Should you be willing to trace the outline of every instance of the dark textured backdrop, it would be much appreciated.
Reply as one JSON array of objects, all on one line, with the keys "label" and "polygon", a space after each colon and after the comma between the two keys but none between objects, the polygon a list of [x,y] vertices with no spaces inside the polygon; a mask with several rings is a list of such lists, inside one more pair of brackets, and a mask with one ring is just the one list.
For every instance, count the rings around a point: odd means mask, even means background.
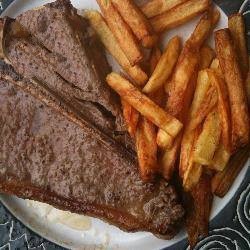
[{"label": "dark textured backdrop", "polygon": [[[230,202],[213,220],[210,227],[210,236],[201,240],[195,249],[211,249],[215,250],[226,249],[225,246],[227,246],[229,250],[239,250],[237,249],[246,250],[250,250],[250,220],[249,222],[250,214],[250,202],[249,198],[250,194],[250,167],[248,167],[246,178],[232,200]],[[11,249],[11,250],[18,249],[22,250],[29,249],[38,249],[36,250],[44,249],[48,250],[61,249],[65,249],[43,239],[33,232],[28,229],[12,215],[7,210],[0,202],[0,250]],[[242,4],[244,0],[215,0],[214,2],[218,4],[225,12],[228,15],[237,12]],[[187,249],[188,245],[186,239],[177,244],[165,249],[172,250],[178,250]],[[246,13],[245,17],[248,36],[248,47],[250,50],[250,13]],[[14,0],[4,0],[0,2],[2,8],[1,12]],[[244,12],[250,11],[250,0],[249,0]]]}]

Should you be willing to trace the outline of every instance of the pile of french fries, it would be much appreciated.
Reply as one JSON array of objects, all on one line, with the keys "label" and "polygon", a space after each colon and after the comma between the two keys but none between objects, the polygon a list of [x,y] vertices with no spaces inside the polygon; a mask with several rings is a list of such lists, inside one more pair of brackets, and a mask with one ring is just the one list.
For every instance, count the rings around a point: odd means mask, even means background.
[{"label": "pile of french fries", "polygon": [[[156,176],[161,175],[167,180],[171,180],[174,172],[178,172],[183,186],[183,193],[190,197],[186,208],[193,207],[192,213],[187,213],[186,225],[191,246],[195,245],[200,236],[205,236],[208,232],[209,215],[214,194],[222,198],[227,192],[249,156],[249,114],[248,107],[250,97],[249,63],[243,18],[239,13],[229,17],[228,28],[214,31],[219,20],[220,14],[218,10],[213,7],[210,0],[150,0],[140,7],[131,0],[97,0],[101,10],[102,14],[96,11],[87,11],[85,15],[108,51],[116,60],[126,74],[110,73],[106,79],[109,86],[120,95],[123,111],[129,134],[134,138],[137,151],[140,175],[143,181],[154,181]],[[179,35],[170,39],[162,53],[159,47],[159,43],[163,32],[184,24],[201,13],[201,17],[190,37],[183,44]],[[207,45],[207,40],[214,32],[215,50]],[[145,48],[151,51],[149,59],[145,52]]]}]

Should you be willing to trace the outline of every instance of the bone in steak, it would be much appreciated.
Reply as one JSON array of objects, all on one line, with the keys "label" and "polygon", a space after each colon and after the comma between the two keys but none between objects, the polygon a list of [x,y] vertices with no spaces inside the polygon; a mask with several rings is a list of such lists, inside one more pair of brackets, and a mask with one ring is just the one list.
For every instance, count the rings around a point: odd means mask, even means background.
[{"label": "bone in steak", "polygon": [[94,131],[90,128],[82,129],[62,115],[29,94],[37,91],[36,89],[32,90],[32,84],[25,91],[20,88],[23,78],[17,75],[9,65],[1,63],[0,102],[0,131],[1,135],[0,150],[0,191],[26,198],[48,203],[60,209],[69,210],[76,213],[85,214],[101,218],[128,231],[137,231],[142,230],[149,231],[161,237],[171,238],[177,231],[183,216],[183,208],[178,202],[174,188],[165,181],[161,180],[154,184],[149,183],[145,184],[140,179],[135,160],[125,151],[120,150],[114,145],[107,146],[104,141],[97,137]]}]

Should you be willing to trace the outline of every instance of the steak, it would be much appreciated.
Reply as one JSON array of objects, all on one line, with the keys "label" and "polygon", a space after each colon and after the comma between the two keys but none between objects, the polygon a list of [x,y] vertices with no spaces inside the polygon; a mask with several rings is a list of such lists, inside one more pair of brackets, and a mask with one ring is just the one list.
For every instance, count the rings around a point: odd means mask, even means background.
[{"label": "steak", "polygon": [[35,10],[27,11],[14,19],[1,19],[4,45],[3,53],[9,64],[0,62],[0,131],[1,135],[0,146],[0,191],[9,194],[50,204],[60,209],[101,218],[129,232],[145,230],[167,239],[175,235],[182,221],[184,211],[178,200],[174,187],[161,178],[154,183],[143,183],[140,179],[133,142],[125,133],[121,113],[119,98],[105,83],[105,76],[110,70],[102,46],[85,20],[79,16],[68,0],[59,0]]},{"label": "steak", "polygon": [[[176,192],[172,186],[162,179],[155,183],[143,183],[140,179],[135,159],[132,154],[101,136],[86,123],[82,123],[81,127],[67,118],[71,116],[70,112],[56,112],[54,108],[58,107],[57,98],[51,95],[51,99],[40,97],[45,95],[44,89],[35,88],[32,84],[16,73],[10,65],[1,62],[0,67],[1,74],[0,85],[0,131],[1,135],[0,148],[0,191],[6,193],[51,204],[59,209],[68,210],[75,213],[84,214],[100,218],[119,227],[124,230],[131,232],[142,230],[151,232],[163,238],[170,238],[176,234],[183,217],[183,208],[178,202]],[[46,100],[50,107],[38,99]]]},{"label": "steak", "polygon": [[101,130],[113,137],[117,135],[125,135],[125,126],[122,117],[121,107],[118,96],[110,88],[105,82],[106,75],[110,72],[110,68],[107,62],[102,45],[90,27],[87,21],[77,14],[77,10],[72,6],[68,0],[59,0],[35,10],[28,11],[18,16],[15,22],[21,24],[25,31],[21,37],[12,34],[9,38],[6,44],[6,51],[8,54],[8,58],[16,71],[27,78],[35,78],[45,84],[63,98],[79,107],[79,112],[85,114],[85,118],[96,124]]}]

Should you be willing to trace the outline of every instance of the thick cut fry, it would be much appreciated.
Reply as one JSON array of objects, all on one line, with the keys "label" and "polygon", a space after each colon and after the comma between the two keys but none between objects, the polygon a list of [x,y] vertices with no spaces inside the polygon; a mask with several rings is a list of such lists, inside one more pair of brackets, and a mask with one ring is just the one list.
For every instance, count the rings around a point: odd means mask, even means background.
[{"label": "thick cut fry", "polygon": [[205,11],[209,8],[210,4],[210,0],[189,0],[167,11],[162,14],[157,16],[150,19],[152,25],[155,31],[159,33],[165,30],[169,29],[174,28],[185,23],[201,13]]},{"label": "thick cut fry", "polygon": [[[166,95],[163,86],[156,91],[152,93],[149,94],[149,97],[157,104],[161,107],[164,107],[166,99]],[[149,68],[150,74],[151,76],[155,69],[155,68],[159,61],[161,57],[161,51],[157,46],[152,49],[150,57],[150,63]]]},{"label": "thick cut fry", "polygon": [[170,180],[172,178],[175,168],[176,157],[179,151],[179,147],[181,140],[182,136],[180,133],[177,138],[174,140],[173,145],[170,149],[166,150],[163,151],[163,154],[161,158],[161,172],[163,176],[166,180]]},{"label": "thick cut fry", "polygon": [[198,183],[200,178],[203,171],[203,167],[200,164],[194,163],[193,159],[194,155],[195,145],[200,134],[201,130],[201,126],[199,126],[199,127],[189,133],[184,133],[184,134],[181,146],[180,163],[179,169],[180,175],[183,179],[183,186],[186,191],[190,190]]},{"label": "thick cut fry", "polygon": [[127,57],[131,65],[133,66],[138,63],[143,59],[143,56],[139,46],[137,43],[136,39],[127,23],[124,21],[116,9],[115,9],[110,0],[109,1],[105,0],[96,0],[99,5],[103,14],[108,25],[118,42],[121,48]]},{"label": "thick cut fry", "polygon": [[247,102],[245,87],[239,64],[237,59],[237,55],[234,49],[232,40],[228,29],[224,29],[216,32],[215,37],[216,50],[222,71],[224,75],[228,90],[231,109],[231,115],[232,137],[232,148],[233,152],[245,145],[249,143],[249,120]]},{"label": "thick cut fry", "polygon": [[182,140],[181,145],[180,159],[179,166],[179,174],[181,178],[183,178],[186,171],[188,170],[189,164],[193,164],[192,160],[192,156],[194,147],[194,144],[198,136],[198,133],[195,129],[187,133],[187,130],[185,130]]},{"label": "thick cut fry", "polygon": [[[182,114],[183,108],[190,105],[186,101],[186,93],[190,82],[194,73],[197,68],[199,60],[199,50],[205,40],[209,34],[213,25],[212,20],[213,15],[210,11],[203,16],[197,25],[194,31],[186,42],[184,47],[179,58],[171,81],[168,87],[168,98],[166,108],[168,112],[175,116],[179,118]],[[172,146],[168,144],[169,142],[167,136],[164,137],[164,133],[159,130],[157,137],[157,141],[159,142],[167,148]],[[192,96],[193,92],[189,94]]]},{"label": "thick cut fry", "polygon": [[188,1],[186,0],[167,0],[169,1],[163,0],[150,0],[144,4],[140,7],[143,13],[149,18],[156,16],[163,13],[164,12],[169,10],[182,3]]},{"label": "thick cut fry", "polygon": [[143,116],[139,122],[138,127],[136,133],[136,146],[141,177],[143,181],[152,181],[159,170],[158,168],[157,157],[156,131],[156,129],[154,125],[148,120],[145,118]]},{"label": "thick cut fry", "polygon": [[146,96],[144,95],[137,89],[128,81],[119,75],[113,72],[108,75],[106,79],[109,86],[115,90],[120,96],[137,110],[144,116],[153,123],[174,137],[179,133],[182,128],[182,123],[171,115],[170,115],[152,101]]},{"label": "thick cut fry", "polygon": [[171,81],[170,86],[169,96],[167,104],[167,110],[176,115],[180,114],[183,108],[186,104],[184,99],[186,91],[188,87],[188,83],[189,83],[192,76],[197,67],[199,60],[199,49],[200,49],[212,28],[212,16],[210,13],[206,13],[201,19],[197,25],[194,31],[186,42],[184,47],[180,56]]},{"label": "thick cut fry", "polygon": [[216,151],[215,152],[213,159],[211,163],[208,167],[217,171],[223,171],[227,164],[230,158],[230,152],[227,152],[229,151],[225,149],[224,145],[221,141]]},{"label": "thick cut fry", "polygon": [[249,153],[250,149],[249,145],[244,148],[239,150],[236,154],[232,156],[229,162],[226,167],[223,171],[218,173],[213,177],[212,182],[212,190],[215,195],[221,197],[223,197],[228,191],[233,184],[234,181],[241,170],[244,166],[249,157]]},{"label": "thick cut fry", "polygon": [[172,147],[174,140],[175,139],[163,130],[159,130],[157,134],[157,145],[162,149],[170,149]]},{"label": "thick cut fry", "polygon": [[180,39],[177,35],[175,37],[171,39],[167,45],[165,50],[160,59],[152,75],[147,83],[143,89],[143,92],[148,94],[153,92],[157,90],[162,86],[170,76],[178,59],[178,58],[180,51]]},{"label": "thick cut fry", "polygon": [[118,43],[110,29],[103,18],[99,12],[95,11],[86,11],[85,13],[85,17],[89,20],[91,25],[108,51],[117,61],[120,65],[132,79],[137,85],[144,85],[146,82],[148,78],[146,74],[138,65],[132,66],[131,67],[130,63],[125,54]]},{"label": "thick cut fry", "polygon": [[190,131],[194,129],[200,124],[204,121],[205,117],[209,114],[212,109],[216,104],[218,99],[216,90],[213,86],[212,88],[209,80],[207,70],[201,70],[198,75],[197,84],[192,104],[189,113],[190,111],[189,117],[189,121],[187,125],[187,130]]},{"label": "thick cut fry", "polygon": [[212,70],[207,70],[207,71],[211,85],[215,87],[217,91],[218,99],[218,112],[219,114],[222,131],[221,138],[222,136],[222,142],[226,151],[230,154],[231,150],[231,130],[230,111],[228,93],[228,92],[225,81],[221,78],[219,74],[218,74]]},{"label": "thick cut fry", "polygon": [[211,177],[208,175],[202,175],[202,176],[198,184],[194,188],[191,192],[191,198],[188,202],[187,209],[186,207],[187,212],[186,225],[188,234],[188,238],[191,249],[195,246],[200,237],[204,237],[208,235],[209,225],[209,219],[212,206],[213,199],[213,195],[211,189]]},{"label": "thick cut fry", "polygon": [[218,111],[219,110],[215,109],[208,115],[204,122],[201,134],[199,136],[197,141],[195,145],[194,156],[194,162],[198,163],[202,165],[210,165],[213,158],[215,152],[219,144],[221,132],[220,121]]},{"label": "thick cut fry", "polygon": [[203,169],[202,165],[192,162],[188,165],[188,167],[185,173],[184,174],[183,182],[183,186],[186,191],[189,191],[198,183],[200,178],[202,174]]},{"label": "thick cut fry", "polygon": [[[136,143],[140,172],[142,180],[147,181],[152,181],[159,170],[158,168],[157,155],[157,150],[156,137],[157,133],[156,128],[154,124],[144,117],[141,118],[139,125],[137,128],[136,137]],[[152,51],[150,59],[150,67],[153,71],[159,60],[161,55],[161,50],[156,46]],[[153,101],[161,102],[161,100],[155,100],[158,96],[150,96]]]},{"label": "thick cut fry", "polygon": [[240,64],[244,79],[246,78],[249,68],[248,54],[246,36],[246,32],[244,20],[242,14],[238,13],[229,17],[228,22],[228,26],[231,34],[234,41],[234,45],[236,49]]},{"label": "thick cut fry", "polygon": [[217,9],[209,9],[202,17],[199,22],[194,31],[191,35],[187,42],[188,42],[189,46],[192,46],[193,48],[197,47],[200,48],[208,37],[212,29],[218,21],[219,18],[218,13],[219,13]]},{"label": "thick cut fry", "polygon": [[139,118],[139,112],[136,110],[130,105],[125,101],[122,98],[121,101],[123,110],[123,114],[127,127],[127,129],[131,137],[134,138],[135,136],[136,131]]},{"label": "thick cut fry", "polygon": [[206,45],[205,45],[201,48],[200,55],[201,53],[201,57],[199,65],[199,69],[202,70],[207,68],[211,63],[215,56],[215,52],[214,51],[210,46]]},{"label": "thick cut fry", "polygon": [[248,105],[250,108],[250,70],[247,75],[246,81],[246,85],[245,83],[247,89],[247,93]]},{"label": "thick cut fry", "polygon": [[210,68],[214,70],[221,78],[223,78],[223,74],[219,63],[219,59],[217,58],[215,58],[212,62],[210,66]]},{"label": "thick cut fry", "polygon": [[[166,107],[167,111],[176,116],[180,116],[182,110],[185,102],[184,98],[186,90],[188,83],[192,76],[198,63],[198,53],[194,54],[191,50],[190,52],[187,47],[185,47],[179,59],[172,79],[170,83],[169,90],[169,94]],[[159,142],[167,148],[170,148],[169,142],[172,143],[168,136],[164,136],[166,135],[159,129],[157,137],[157,141]]]},{"label": "thick cut fry", "polygon": [[131,0],[111,0],[115,7],[121,15],[125,21],[130,27],[133,32],[137,38],[141,42],[144,47],[151,48],[157,41],[157,37],[154,33],[153,29],[149,21],[144,15],[136,4]]}]

